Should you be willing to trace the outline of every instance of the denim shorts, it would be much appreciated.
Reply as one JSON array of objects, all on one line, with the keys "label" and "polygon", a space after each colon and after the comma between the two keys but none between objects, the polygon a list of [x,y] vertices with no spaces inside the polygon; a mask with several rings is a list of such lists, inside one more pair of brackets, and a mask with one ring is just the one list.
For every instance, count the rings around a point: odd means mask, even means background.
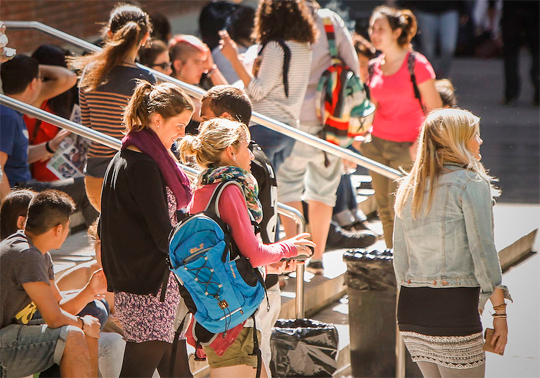
[{"label": "denim shorts", "polygon": [[274,169],[276,173],[285,160],[291,153],[295,144],[296,140],[278,132],[272,130],[264,126],[256,124],[249,128],[252,140],[256,142],[267,156]]},{"label": "denim shorts", "polygon": [[45,324],[41,325],[17,325],[13,324],[1,329],[0,332],[0,365],[2,369],[1,377],[25,377],[45,370],[55,363],[59,365],[64,351],[65,345],[70,328],[77,329],[76,327],[68,326],[64,326],[56,329],[50,328]]}]

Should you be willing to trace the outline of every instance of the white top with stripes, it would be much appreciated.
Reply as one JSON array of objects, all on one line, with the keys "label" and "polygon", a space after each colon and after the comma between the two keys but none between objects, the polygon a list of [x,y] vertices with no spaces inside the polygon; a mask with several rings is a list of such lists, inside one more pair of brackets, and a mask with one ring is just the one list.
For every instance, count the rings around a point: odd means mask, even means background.
[{"label": "white top with stripes", "polygon": [[307,86],[309,77],[312,53],[310,44],[291,41],[285,41],[291,52],[288,77],[289,96],[286,98],[283,81],[284,51],[278,42],[270,41],[264,49],[258,76],[253,78],[245,90],[253,103],[253,111],[260,113],[294,127],[298,127],[301,109]]}]

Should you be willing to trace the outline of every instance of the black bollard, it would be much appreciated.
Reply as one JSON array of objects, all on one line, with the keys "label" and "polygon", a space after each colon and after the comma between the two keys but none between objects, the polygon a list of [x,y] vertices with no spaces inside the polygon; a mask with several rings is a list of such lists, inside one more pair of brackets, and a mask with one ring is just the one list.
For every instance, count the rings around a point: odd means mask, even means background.
[{"label": "black bollard", "polygon": [[[396,304],[397,292],[395,276],[393,266],[393,255],[391,250],[368,252],[362,249],[345,252],[343,258],[347,265],[346,283],[348,287],[349,308],[350,346],[352,373],[353,377],[396,377],[396,352],[395,348],[396,324]],[[406,377],[422,377],[420,370],[406,351]]]}]

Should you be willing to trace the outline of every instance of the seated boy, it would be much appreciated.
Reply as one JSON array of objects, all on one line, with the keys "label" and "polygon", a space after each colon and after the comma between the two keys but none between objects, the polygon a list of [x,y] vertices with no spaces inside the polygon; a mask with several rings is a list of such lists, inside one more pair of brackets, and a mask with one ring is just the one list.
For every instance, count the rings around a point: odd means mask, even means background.
[{"label": "seated boy", "polygon": [[[81,311],[87,303],[106,290],[106,282],[102,271],[96,272],[85,289],[70,298],[63,298],[54,282],[53,264],[48,250],[60,248],[69,233],[70,216],[76,208],[71,198],[62,192],[51,189],[35,195],[30,203],[24,232],[20,231],[3,240],[0,246],[0,339],[0,362],[5,376],[12,377],[28,376],[45,370],[55,363],[60,365],[61,376],[97,377],[97,357],[100,322],[92,316],[79,317],[72,315]],[[33,320],[33,316],[39,308],[42,318]]]}]

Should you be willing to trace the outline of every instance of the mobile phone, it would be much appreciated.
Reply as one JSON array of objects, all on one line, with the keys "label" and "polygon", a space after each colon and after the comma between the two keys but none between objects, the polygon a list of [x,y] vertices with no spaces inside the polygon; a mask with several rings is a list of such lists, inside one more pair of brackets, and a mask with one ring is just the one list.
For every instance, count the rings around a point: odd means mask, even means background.
[{"label": "mobile phone", "polygon": [[309,256],[304,254],[300,254],[294,257],[286,258],[281,259],[281,261],[305,261],[313,256],[314,252],[314,248],[310,246],[306,246],[311,250],[311,254]]},{"label": "mobile phone", "polygon": [[495,345],[492,345],[491,342],[494,333],[494,329],[490,328],[486,328],[484,335],[485,341],[483,348],[484,351],[493,353],[498,354],[502,356],[505,353],[497,353],[495,350]]}]

